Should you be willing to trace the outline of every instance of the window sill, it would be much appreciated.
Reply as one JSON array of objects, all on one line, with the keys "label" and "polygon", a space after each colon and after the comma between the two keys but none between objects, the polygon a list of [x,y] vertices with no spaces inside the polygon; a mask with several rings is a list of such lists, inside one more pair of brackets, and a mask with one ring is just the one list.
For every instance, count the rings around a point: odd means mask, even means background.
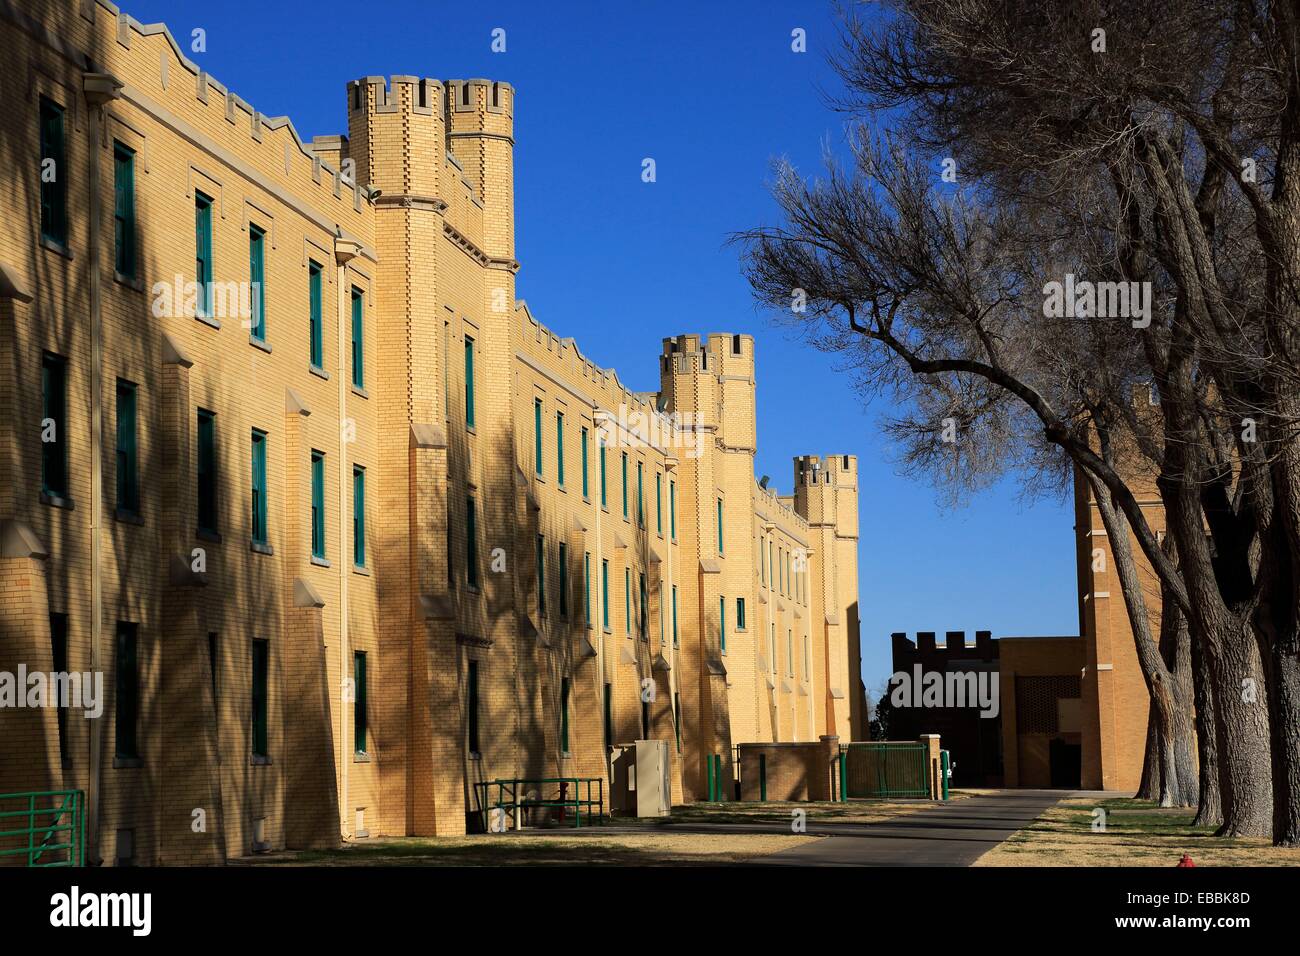
[{"label": "window sill", "polygon": [[221,322],[215,317],[196,312],[194,318],[198,321],[211,327],[218,330],[222,328]]},{"label": "window sill", "polygon": [[264,339],[260,339],[250,333],[249,342],[250,345],[269,354],[272,354],[272,348]]},{"label": "window sill", "polygon": [[65,243],[60,243],[45,236],[41,236],[40,241],[40,246],[45,249],[58,254],[70,260],[74,258],[73,253]]},{"label": "window sill", "polygon": [[330,373],[321,367],[315,365],[309,364],[309,372],[314,375],[327,381],[330,380]]},{"label": "window sill", "polygon": [[197,539],[208,542],[218,544],[222,543],[222,537],[218,532],[205,529],[197,529],[195,535]]},{"label": "window sill", "polygon": [[324,568],[328,568],[332,567],[331,563],[328,559],[314,555],[312,555],[310,559],[310,563],[315,566]]},{"label": "window sill", "polygon": [[250,765],[255,766],[270,766],[273,762],[271,758],[267,755],[252,754],[250,757]]},{"label": "window sill", "polygon": [[602,632],[607,635],[612,635],[612,628],[605,624],[602,628]]},{"label": "window sill", "polygon": [[482,592],[479,586],[475,584],[471,584],[467,583],[466,588],[467,593],[476,596],[481,595]]},{"label": "window sill", "polygon": [[145,522],[142,516],[137,513],[119,508],[115,509],[114,518],[117,522],[139,526],[144,526]]},{"label": "window sill", "polygon": [[146,290],[143,281],[137,277],[128,276],[115,271],[114,274],[114,281],[119,284],[129,288],[134,291],[142,293]]},{"label": "window sill", "polygon": [[371,576],[371,571],[368,567],[354,564],[351,571],[355,574],[368,577]]},{"label": "window sill", "polygon": [[267,555],[274,555],[274,550],[269,544],[253,541],[250,544],[250,550],[257,553]]},{"label": "window sill", "polygon": [[352,394],[362,399],[367,400],[369,399],[369,395],[365,388],[354,384],[350,386]]},{"label": "window sill", "polygon": [[59,496],[50,493],[46,491],[41,491],[40,496],[41,502],[50,506],[70,510],[75,510],[75,504],[72,499]]},{"label": "window sill", "polygon": [[114,769],[126,769],[143,767],[143,760],[139,757],[125,757],[115,756],[112,765]]},{"label": "window sill", "polygon": [[370,754],[363,752],[354,752],[354,763],[369,763],[371,760]]}]

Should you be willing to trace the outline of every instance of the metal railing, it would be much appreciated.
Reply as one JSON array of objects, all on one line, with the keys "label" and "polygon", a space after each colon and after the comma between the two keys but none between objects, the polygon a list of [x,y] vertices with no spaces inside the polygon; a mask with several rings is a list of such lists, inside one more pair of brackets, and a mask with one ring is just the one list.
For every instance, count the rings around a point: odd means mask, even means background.
[{"label": "metal railing", "polygon": [[[604,823],[604,777],[555,777],[550,778],[513,778],[479,782],[474,784],[485,832],[493,832],[489,815],[491,810],[498,809],[511,815],[516,830],[524,825],[523,815],[534,809],[557,809],[559,819],[563,821],[570,810],[573,814],[573,827],[583,827],[584,809],[588,826],[594,820]],[[547,787],[555,787],[554,796],[541,792]],[[490,788],[496,788],[496,800],[490,802]],[[538,788],[534,795],[529,795],[533,787]],[[585,788],[585,795],[580,793],[580,787]],[[593,797],[593,784],[597,790]]]},{"label": "metal railing", "polygon": [[29,867],[51,867],[84,866],[85,848],[85,818],[84,793],[81,789],[0,794],[0,857],[25,857],[25,865]]}]

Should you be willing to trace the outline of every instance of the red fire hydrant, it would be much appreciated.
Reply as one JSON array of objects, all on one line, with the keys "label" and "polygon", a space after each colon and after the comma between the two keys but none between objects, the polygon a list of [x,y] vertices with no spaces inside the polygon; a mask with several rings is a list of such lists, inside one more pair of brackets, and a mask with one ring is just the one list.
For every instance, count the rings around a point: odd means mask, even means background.
[{"label": "red fire hydrant", "polygon": [[1196,865],[1188,853],[1184,852],[1176,868],[1194,868]]}]

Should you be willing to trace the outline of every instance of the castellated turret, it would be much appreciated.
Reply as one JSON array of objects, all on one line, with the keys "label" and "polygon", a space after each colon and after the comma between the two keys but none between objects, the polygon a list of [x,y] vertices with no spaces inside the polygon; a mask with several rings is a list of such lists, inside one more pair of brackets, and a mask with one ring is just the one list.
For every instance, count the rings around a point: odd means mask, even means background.
[{"label": "castellated turret", "polygon": [[694,415],[702,425],[716,429],[717,436],[724,446],[753,453],[756,446],[754,358],[754,343],[751,335],[715,333],[702,340],[699,335],[685,334],[663,339],[660,363],[661,394],[665,397],[666,410]]},{"label": "castellated turret", "polygon": [[794,458],[795,510],[812,525],[832,525],[838,537],[854,539],[858,537],[858,492],[857,457],[852,455],[825,456],[807,455]]}]

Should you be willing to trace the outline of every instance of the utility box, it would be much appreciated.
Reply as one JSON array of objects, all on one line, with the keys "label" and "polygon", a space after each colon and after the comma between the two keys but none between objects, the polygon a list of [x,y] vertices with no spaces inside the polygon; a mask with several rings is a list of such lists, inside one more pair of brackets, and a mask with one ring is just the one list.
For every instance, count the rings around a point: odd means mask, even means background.
[{"label": "utility box", "polygon": [[671,787],[668,743],[662,740],[638,740],[614,747],[611,756],[612,769],[611,808],[614,812],[633,813],[638,817],[663,817],[671,814]]}]

